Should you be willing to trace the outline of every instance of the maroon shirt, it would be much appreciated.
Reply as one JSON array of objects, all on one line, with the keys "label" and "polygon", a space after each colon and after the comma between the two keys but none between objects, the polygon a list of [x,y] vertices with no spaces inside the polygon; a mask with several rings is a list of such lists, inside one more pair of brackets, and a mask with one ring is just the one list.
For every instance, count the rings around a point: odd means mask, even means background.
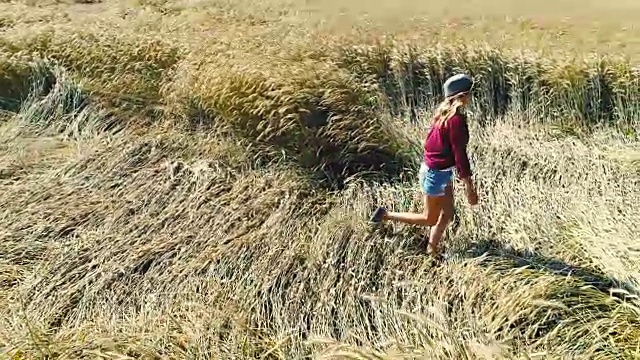
[{"label": "maroon shirt", "polygon": [[469,134],[466,119],[464,115],[457,113],[446,122],[444,126],[434,125],[427,136],[424,145],[424,161],[429,168],[441,170],[447,168],[455,166],[461,179],[468,177],[472,174],[466,149],[469,141]]}]

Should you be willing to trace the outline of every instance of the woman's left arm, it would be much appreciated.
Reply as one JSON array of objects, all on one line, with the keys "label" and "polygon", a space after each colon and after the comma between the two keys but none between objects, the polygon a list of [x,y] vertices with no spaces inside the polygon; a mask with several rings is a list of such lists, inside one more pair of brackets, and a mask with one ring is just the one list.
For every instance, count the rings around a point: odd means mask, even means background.
[{"label": "woman's left arm", "polygon": [[471,177],[472,173],[467,152],[467,146],[469,139],[468,127],[465,118],[459,114],[455,114],[449,121],[449,139],[454,155],[456,167],[460,178],[464,180]]}]

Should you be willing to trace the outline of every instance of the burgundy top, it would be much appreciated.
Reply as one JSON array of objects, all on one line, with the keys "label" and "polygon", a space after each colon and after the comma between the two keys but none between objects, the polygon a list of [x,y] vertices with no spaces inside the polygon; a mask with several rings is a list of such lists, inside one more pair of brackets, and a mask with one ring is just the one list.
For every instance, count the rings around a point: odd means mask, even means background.
[{"label": "burgundy top", "polygon": [[427,136],[424,145],[424,161],[429,168],[440,170],[455,166],[457,170],[459,178],[463,179],[472,175],[468,156],[466,150],[469,139],[469,135],[468,128],[465,116],[457,112],[446,122],[444,126],[434,125]]}]

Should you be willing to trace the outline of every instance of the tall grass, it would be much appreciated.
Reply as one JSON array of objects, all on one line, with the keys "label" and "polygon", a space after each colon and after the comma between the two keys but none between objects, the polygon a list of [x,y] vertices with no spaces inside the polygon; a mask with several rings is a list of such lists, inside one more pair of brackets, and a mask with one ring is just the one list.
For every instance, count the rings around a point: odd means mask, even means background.
[{"label": "tall grass", "polygon": [[583,61],[573,58],[546,58],[527,53],[519,54],[476,45],[445,46],[423,49],[407,44],[391,42],[353,48],[338,49],[338,64],[360,76],[364,74],[375,77],[383,90],[387,100],[395,114],[416,118],[422,109],[434,107],[442,98],[442,85],[449,76],[462,71],[473,76],[475,81],[473,109],[483,118],[493,118],[516,114],[530,121],[559,122],[570,122],[574,125],[583,127],[603,123],[611,123],[630,126],[637,126],[640,82],[640,72],[632,64],[622,59],[602,57]]},{"label": "tall grass", "polygon": [[[323,117],[316,112],[336,113],[362,116],[356,108],[331,108],[337,105],[312,104],[294,97],[282,89],[312,94],[314,99],[322,99],[315,93],[326,91],[329,81],[351,87],[350,92],[364,100],[340,99],[370,107],[370,99],[382,92],[394,115],[404,115],[414,118],[440,100],[442,84],[447,77],[457,72],[467,72],[476,78],[475,109],[483,117],[495,117],[516,113],[533,121],[568,122],[580,126],[604,122],[633,126],[638,116],[640,74],[633,64],[621,58],[605,57],[584,60],[577,58],[547,58],[534,54],[522,54],[474,45],[446,46],[422,48],[406,43],[389,42],[367,45],[333,44],[313,51],[316,61],[277,57],[266,63],[254,55],[243,61],[226,61],[223,56],[205,52],[195,63],[192,58],[181,61],[179,44],[164,43],[146,35],[134,35],[127,39],[111,38],[89,32],[55,35],[41,34],[7,50],[22,54],[25,50],[38,53],[55,60],[94,87],[96,92],[116,98],[124,96],[157,102],[162,95],[164,99],[189,98],[206,111],[216,112],[221,105],[219,99],[215,105],[211,94],[219,93],[214,84],[205,85],[206,81],[227,82],[221,78],[214,80],[214,74],[239,77],[230,80],[236,88],[224,89],[225,96],[240,96],[251,89],[238,88],[243,82],[249,86],[260,84],[266,91],[281,91],[271,96],[279,103],[279,111],[291,112],[300,107],[311,114],[311,118]],[[19,93],[20,83],[11,80],[6,97]],[[341,74],[342,68],[355,77],[351,81]],[[297,84],[275,83],[280,77]],[[8,73],[7,78],[25,76],[18,73]],[[245,111],[273,111],[260,108],[251,110],[245,106]],[[7,72],[15,71],[8,64],[3,66]],[[270,115],[262,113],[258,118],[265,119]],[[173,75],[177,66],[179,75]],[[160,87],[167,89],[161,95]]]},{"label": "tall grass", "polygon": [[[78,78],[87,80],[86,90],[113,104],[127,98],[95,89],[95,84],[104,83],[106,89],[123,86],[135,95],[140,91],[149,99],[142,102],[144,114],[150,114],[148,109],[162,105],[165,118],[189,128],[203,126],[247,139],[257,145],[277,146],[304,167],[317,169],[337,181],[363,171],[382,171],[394,177],[408,167],[416,167],[411,158],[415,153],[406,134],[393,130],[397,121],[414,120],[430,116],[429,112],[442,97],[441,89],[445,78],[457,72],[471,73],[476,81],[472,110],[483,123],[507,116],[516,116],[527,123],[557,124],[564,128],[589,129],[597,125],[612,124],[627,129],[637,128],[640,81],[640,73],[627,62],[607,58],[581,64],[567,63],[562,60],[510,55],[497,49],[442,46],[438,49],[424,49],[391,43],[356,47],[334,45],[304,62],[277,55],[272,62],[265,63],[250,54],[243,60],[227,60],[221,55],[203,59],[190,57],[171,65],[162,57],[144,56],[146,63],[138,63],[135,58],[125,60],[125,65],[95,72],[101,63],[113,63],[114,59],[100,55],[105,51],[96,46],[96,54],[70,58],[58,62]],[[154,75],[143,72],[131,77],[128,69],[148,68],[166,69]],[[75,47],[75,42],[71,41],[57,46],[53,58],[65,53],[64,46]],[[19,94],[23,85],[8,85],[7,94]],[[13,74],[21,82],[25,75]]]}]

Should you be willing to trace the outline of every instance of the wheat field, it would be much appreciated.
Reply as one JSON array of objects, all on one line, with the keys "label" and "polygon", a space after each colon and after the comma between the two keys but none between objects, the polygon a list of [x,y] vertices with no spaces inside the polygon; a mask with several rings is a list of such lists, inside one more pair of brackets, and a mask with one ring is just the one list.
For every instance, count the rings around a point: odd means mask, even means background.
[{"label": "wheat field", "polygon": [[[247,0],[164,0],[32,1],[0,2],[0,359],[640,359],[640,350],[640,216],[640,27],[640,3],[634,0],[544,0],[528,3],[500,0],[423,1]],[[456,182],[456,217],[441,243],[449,257],[443,264],[433,264],[425,253],[427,229],[394,224],[372,231],[365,222],[379,204],[398,210],[419,210],[421,203],[417,175],[424,135],[445,78],[463,70],[477,79],[470,112],[470,155],[480,198],[479,206],[469,207]]]}]

